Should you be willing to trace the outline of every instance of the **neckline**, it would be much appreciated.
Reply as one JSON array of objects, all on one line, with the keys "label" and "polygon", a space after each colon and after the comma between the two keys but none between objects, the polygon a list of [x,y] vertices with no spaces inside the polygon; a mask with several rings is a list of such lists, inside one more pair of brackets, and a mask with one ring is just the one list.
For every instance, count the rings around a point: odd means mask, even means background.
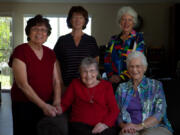
[{"label": "neckline", "polygon": [[28,43],[26,44],[30,47],[29,48],[33,54],[35,58],[39,61],[42,61],[44,57],[44,48],[42,44],[42,49],[43,55],[42,53],[42,58],[40,60],[34,51]]},{"label": "neckline", "polygon": [[86,89],[92,89],[98,87],[102,82],[102,80],[99,80],[99,83],[96,83],[98,84],[94,86],[89,88],[87,87],[86,86],[82,81],[80,78],[80,80],[81,82]]},{"label": "neckline", "polygon": [[81,38],[78,45],[77,46],[73,37],[72,33],[69,33],[73,41],[74,46],[75,48],[79,48],[79,47],[81,44],[82,38],[83,38],[85,34],[84,32],[81,36]]}]

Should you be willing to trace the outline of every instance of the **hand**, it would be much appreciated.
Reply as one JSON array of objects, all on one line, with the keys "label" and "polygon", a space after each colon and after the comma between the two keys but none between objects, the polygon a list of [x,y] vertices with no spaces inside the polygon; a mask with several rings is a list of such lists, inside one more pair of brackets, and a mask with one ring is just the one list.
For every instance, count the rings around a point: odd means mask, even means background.
[{"label": "hand", "polygon": [[109,79],[110,82],[114,83],[118,83],[122,80],[121,79],[118,75],[112,75]]},{"label": "hand", "polygon": [[92,131],[93,135],[94,134],[100,133],[109,127],[105,124],[100,122],[96,124]]},{"label": "hand", "polygon": [[57,111],[56,107],[53,106],[49,104],[45,104],[43,108],[42,109],[44,113],[46,116],[55,117],[57,112]]},{"label": "hand", "polygon": [[57,102],[57,100],[53,102],[53,106],[55,107],[57,112],[55,113],[58,115],[62,114],[62,109],[60,105],[60,101],[58,100]]},{"label": "hand", "polygon": [[121,132],[124,134],[125,133],[135,134],[137,130],[136,131],[136,127],[137,125],[132,123],[129,123],[125,124],[126,125],[122,128]]}]

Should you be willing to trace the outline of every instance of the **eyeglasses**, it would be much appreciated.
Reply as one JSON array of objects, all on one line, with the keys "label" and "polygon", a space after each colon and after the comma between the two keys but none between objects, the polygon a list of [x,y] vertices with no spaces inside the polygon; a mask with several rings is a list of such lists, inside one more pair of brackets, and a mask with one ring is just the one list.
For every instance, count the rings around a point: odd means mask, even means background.
[{"label": "eyeglasses", "polygon": [[32,28],[30,29],[34,32],[38,32],[47,33],[49,31],[47,29],[41,28]]}]

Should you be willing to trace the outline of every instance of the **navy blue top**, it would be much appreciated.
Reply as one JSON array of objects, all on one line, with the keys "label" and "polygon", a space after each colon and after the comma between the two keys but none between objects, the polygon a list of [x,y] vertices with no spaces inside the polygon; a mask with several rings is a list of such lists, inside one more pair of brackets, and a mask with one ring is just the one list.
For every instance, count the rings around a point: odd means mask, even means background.
[{"label": "navy blue top", "polygon": [[58,40],[54,48],[55,53],[57,58],[60,63],[61,68],[62,76],[65,86],[67,86],[71,83],[72,79],[77,78],[80,76],[79,73],[79,69],[80,63],[83,58],[88,56],[93,57],[99,56],[99,51],[95,38],[86,34],[83,34],[81,38],[80,42],[78,46],[76,46],[72,35],[70,34],[66,34],[68,35],[61,36]]}]

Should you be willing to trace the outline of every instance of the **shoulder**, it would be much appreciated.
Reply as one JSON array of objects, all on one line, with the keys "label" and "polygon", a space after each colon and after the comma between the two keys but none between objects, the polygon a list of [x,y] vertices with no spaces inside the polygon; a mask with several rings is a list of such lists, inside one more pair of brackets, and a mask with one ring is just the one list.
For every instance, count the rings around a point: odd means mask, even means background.
[{"label": "shoulder", "polygon": [[145,76],[146,81],[150,84],[162,84],[160,80],[159,82],[158,80],[146,77]]},{"label": "shoulder", "polygon": [[49,52],[53,52],[53,50],[48,47],[44,45],[42,45],[43,49]]},{"label": "shoulder", "polygon": [[144,83],[145,87],[147,85],[148,86],[150,90],[154,91],[158,91],[163,89],[163,85],[162,85],[161,81],[155,80],[157,79],[145,78],[145,82],[144,80],[145,84]]},{"label": "shoulder", "polygon": [[95,41],[96,39],[94,37],[87,34],[85,34],[84,33],[83,38],[87,40],[91,40]]},{"label": "shoulder", "polygon": [[120,35],[122,34],[117,34],[112,36],[111,36],[110,40],[119,40],[120,39]]},{"label": "shoulder", "polygon": [[63,35],[59,37],[58,42],[62,42],[71,38],[72,37],[70,33],[69,34]]},{"label": "shoulder", "polygon": [[143,34],[144,36],[143,32],[135,32],[136,37],[143,38]]},{"label": "shoulder", "polygon": [[101,81],[100,79],[100,84],[98,84],[104,87],[112,87],[112,84],[108,81],[102,79]]},{"label": "shoulder", "polygon": [[82,85],[82,83],[80,79],[81,78],[74,78],[70,84],[73,85]]},{"label": "shoulder", "polygon": [[24,44],[21,44],[14,48],[16,49],[13,50],[23,50],[28,48],[28,44],[26,43],[22,43]]},{"label": "shoulder", "polygon": [[127,82],[120,83],[118,87],[117,86],[117,91],[120,92],[125,92],[129,91],[132,87],[132,81],[130,80]]},{"label": "shoulder", "polygon": [[101,93],[106,93],[113,92],[113,88],[111,83],[105,80],[101,79],[99,84],[96,86],[95,85],[96,90],[97,88],[100,93],[103,92]]},{"label": "shoulder", "polygon": [[26,43],[22,43],[24,44],[21,44],[14,48],[12,55],[13,53],[13,55],[24,56],[24,54],[27,54],[30,50],[30,48],[28,44]]},{"label": "shoulder", "polygon": [[9,59],[9,63],[8,63],[10,67],[12,67],[12,63],[14,58],[17,58],[24,62],[26,61],[25,58],[27,55],[27,53],[28,55],[30,50],[28,44],[27,43],[23,43],[25,44],[18,45],[13,51]]},{"label": "shoulder", "polygon": [[43,49],[45,53],[46,58],[49,58],[53,60],[53,61],[56,60],[56,56],[54,51],[46,46],[42,45]]},{"label": "shoulder", "polygon": [[43,48],[46,52],[47,53],[54,55],[55,55],[54,51],[48,47],[43,45],[42,46]]},{"label": "shoulder", "polygon": [[66,39],[72,36],[71,35],[69,32],[68,34],[60,36],[60,39]]}]

